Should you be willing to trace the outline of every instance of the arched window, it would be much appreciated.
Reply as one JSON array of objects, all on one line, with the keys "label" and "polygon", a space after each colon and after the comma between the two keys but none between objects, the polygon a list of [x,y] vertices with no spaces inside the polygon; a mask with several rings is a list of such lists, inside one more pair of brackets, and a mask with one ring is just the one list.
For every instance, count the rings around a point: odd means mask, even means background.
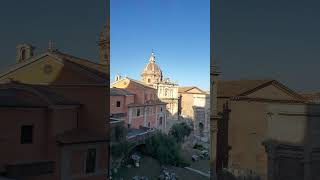
[{"label": "arched window", "polygon": [[168,89],[165,89],[165,96],[169,95],[168,94]]},{"label": "arched window", "polygon": [[26,52],[25,49],[22,49],[21,52],[21,60],[25,60],[26,56]]},{"label": "arched window", "polygon": [[200,122],[199,124],[199,128],[200,136],[203,137],[204,126],[203,123]]},{"label": "arched window", "polygon": [[150,81],[152,80],[148,79],[148,83],[152,82]]}]

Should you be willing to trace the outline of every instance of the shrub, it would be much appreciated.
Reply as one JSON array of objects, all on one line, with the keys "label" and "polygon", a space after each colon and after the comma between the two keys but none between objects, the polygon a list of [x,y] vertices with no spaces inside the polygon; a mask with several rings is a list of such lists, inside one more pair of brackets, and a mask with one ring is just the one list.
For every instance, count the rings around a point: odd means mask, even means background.
[{"label": "shrub", "polygon": [[111,135],[112,141],[116,141],[114,142],[120,141],[124,141],[126,137],[127,133],[127,129],[125,127],[121,125],[118,125],[114,127],[111,130]]},{"label": "shrub", "polygon": [[206,149],[200,144],[196,143],[193,147],[195,149],[202,150]]}]

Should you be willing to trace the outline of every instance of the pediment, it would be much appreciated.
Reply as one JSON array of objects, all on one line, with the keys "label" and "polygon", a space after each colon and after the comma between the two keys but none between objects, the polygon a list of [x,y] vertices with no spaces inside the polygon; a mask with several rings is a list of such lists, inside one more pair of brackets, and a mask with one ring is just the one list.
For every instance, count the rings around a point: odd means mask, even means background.
[{"label": "pediment", "polygon": [[13,79],[20,82],[25,83],[37,84],[38,83],[61,84],[91,84],[102,83],[106,81],[96,75],[79,66],[74,63],[59,58],[49,54],[50,53],[46,53],[42,55],[33,59],[32,58],[23,63],[17,64],[6,71],[0,74],[0,81],[7,79]]},{"label": "pediment", "polygon": [[201,94],[206,93],[200,89],[196,87],[194,87],[186,91],[188,93],[197,94]]},{"label": "pediment", "polygon": [[254,98],[264,99],[277,100],[301,100],[301,97],[296,93],[291,90],[286,88],[282,85],[277,83],[271,83],[266,86],[260,88],[244,94],[245,97]]}]

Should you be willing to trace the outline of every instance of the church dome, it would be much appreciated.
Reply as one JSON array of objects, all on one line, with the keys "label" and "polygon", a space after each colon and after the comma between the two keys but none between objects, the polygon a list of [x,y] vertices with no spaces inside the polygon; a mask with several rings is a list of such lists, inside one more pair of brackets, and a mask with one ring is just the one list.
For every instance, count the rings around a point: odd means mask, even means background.
[{"label": "church dome", "polygon": [[161,74],[162,72],[158,65],[155,63],[148,63],[145,68],[144,67],[143,73],[152,74]]},{"label": "church dome", "polygon": [[152,52],[150,57],[149,59],[149,63],[147,64],[142,72],[142,74],[146,74],[153,75],[153,74],[158,75],[162,75],[162,72],[160,68],[155,62],[155,57],[153,52]]},{"label": "church dome", "polygon": [[143,81],[147,81],[148,84],[158,82],[162,80],[162,72],[159,66],[156,64],[155,59],[154,53],[152,52],[149,59],[149,63],[146,65],[141,74],[142,80]]}]

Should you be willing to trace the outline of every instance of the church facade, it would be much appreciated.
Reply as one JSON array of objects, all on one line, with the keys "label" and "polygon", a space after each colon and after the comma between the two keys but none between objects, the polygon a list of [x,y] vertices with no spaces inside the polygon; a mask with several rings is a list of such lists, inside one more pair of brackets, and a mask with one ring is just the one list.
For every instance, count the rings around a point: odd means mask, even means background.
[{"label": "church facade", "polygon": [[156,64],[154,52],[152,52],[150,56],[148,64],[145,66],[141,74],[141,81],[146,84],[156,89],[158,97],[161,101],[167,103],[166,108],[168,112],[168,120],[178,120],[179,118],[178,112],[179,110],[179,103],[178,84],[172,81],[168,78],[164,78],[163,75],[162,71],[158,65]]},{"label": "church facade", "polygon": [[109,64],[109,51],[105,49],[109,42],[105,28],[99,42],[101,58],[101,63],[97,63],[65,53],[50,46],[46,52],[38,54],[34,53],[34,46],[25,43],[17,46],[17,63],[0,73],[0,115],[4,118],[0,126],[0,175],[16,179],[47,179],[51,180],[102,179],[108,178],[109,160],[109,123],[108,118],[109,114],[108,93],[109,83],[108,78],[109,70],[105,64]]},{"label": "church facade", "polygon": [[162,102],[157,96],[157,92],[154,88],[147,85],[141,82],[131,79],[127,77],[117,79],[117,81],[112,84],[110,104],[111,108],[111,114],[114,118],[117,115],[121,114],[125,115],[120,118],[124,120],[126,126],[129,128],[139,129],[141,127],[145,127],[157,129],[161,131],[165,131],[166,127],[167,112],[165,111],[166,103]]}]

